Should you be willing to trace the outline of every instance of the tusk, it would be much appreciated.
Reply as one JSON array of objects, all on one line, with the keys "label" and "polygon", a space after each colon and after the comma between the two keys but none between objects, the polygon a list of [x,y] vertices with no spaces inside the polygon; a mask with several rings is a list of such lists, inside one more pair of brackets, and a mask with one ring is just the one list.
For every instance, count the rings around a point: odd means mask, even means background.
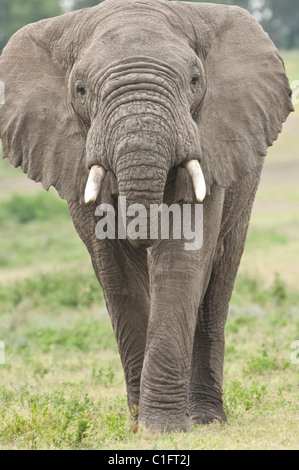
[{"label": "tusk", "polygon": [[201,203],[204,199],[206,195],[206,186],[204,176],[198,160],[192,160],[188,161],[184,163],[185,168],[189,174],[192,180],[194,188],[196,199],[197,201]]},{"label": "tusk", "polygon": [[106,170],[102,167],[99,165],[93,165],[90,170],[88,180],[86,185],[84,199],[86,204],[90,204],[95,202],[97,198],[100,191],[102,182],[106,174]]}]

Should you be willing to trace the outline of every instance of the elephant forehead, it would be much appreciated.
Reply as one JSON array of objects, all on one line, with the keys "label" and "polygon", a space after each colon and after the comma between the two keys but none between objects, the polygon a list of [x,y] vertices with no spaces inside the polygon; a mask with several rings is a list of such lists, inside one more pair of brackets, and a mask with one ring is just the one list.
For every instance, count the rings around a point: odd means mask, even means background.
[{"label": "elephant forehead", "polygon": [[153,14],[146,14],[134,11],[134,15],[129,11],[124,11],[122,14],[118,12],[108,18],[100,24],[95,33],[95,39],[89,51],[97,54],[100,58],[102,62],[107,64],[129,57],[147,57],[152,58],[179,68],[192,52],[188,45],[188,41],[174,33],[166,22],[159,15]]}]

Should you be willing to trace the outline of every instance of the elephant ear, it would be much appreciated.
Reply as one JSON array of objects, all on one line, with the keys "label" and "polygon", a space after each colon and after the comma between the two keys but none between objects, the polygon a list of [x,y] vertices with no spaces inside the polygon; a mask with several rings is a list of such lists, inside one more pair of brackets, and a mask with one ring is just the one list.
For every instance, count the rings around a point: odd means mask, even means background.
[{"label": "elephant ear", "polygon": [[[84,188],[87,178],[87,170],[85,162],[85,138],[71,110],[71,106],[67,99],[69,74],[72,64],[69,56],[72,49],[70,42],[63,38],[76,18],[74,13],[28,25],[15,34],[6,46],[0,59],[0,79],[5,85],[5,103],[0,110],[0,136],[2,140],[3,158],[7,157],[15,167],[21,166],[30,179],[41,183],[46,190],[53,185],[61,197],[69,201],[83,200]],[[55,54],[55,46],[61,57]]]},{"label": "elephant ear", "polygon": [[229,187],[231,183],[245,176],[255,168],[267,153],[267,148],[273,144],[282,128],[282,124],[293,109],[291,98],[291,91],[282,60],[279,55],[277,49],[258,23],[247,11],[238,7],[208,4],[182,3],[176,7],[184,9],[184,14],[193,24],[195,36],[192,40],[195,50],[203,62],[207,78],[207,92],[197,116],[203,155],[202,167],[211,185],[215,181],[220,187]]}]

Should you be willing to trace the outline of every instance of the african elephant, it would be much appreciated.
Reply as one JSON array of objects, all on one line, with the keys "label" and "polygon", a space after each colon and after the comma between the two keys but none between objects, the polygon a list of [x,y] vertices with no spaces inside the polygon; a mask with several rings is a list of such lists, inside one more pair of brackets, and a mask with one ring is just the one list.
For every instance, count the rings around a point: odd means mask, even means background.
[{"label": "african elephant", "polygon": [[[291,92],[282,61],[272,41],[248,12],[239,7],[160,0],[107,0],[99,5],[26,26],[11,38],[0,59],[0,80],[5,84],[5,104],[1,107],[0,128],[4,156],[47,189],[52,185],[67,202],[75,228],[88,249],[96,275],[101,285],[117,341],[125,376],[129,409],[139,411],[138,422],[145,427],[158,431],[188,430],[192,423],[208,423],[214,420],[225,421],[222,393],[224,351],[224,329],[228,308],[244,245],[252,207],[267,149],[277,138],[288,115],[292,111]],[[151,204],[201,205],[203,212],[203,241],[200,249],[186,250],[183,236],[179,238],[98,238],[95,231],[99,219],[94,212],[101,201],[115,206],[119,196],[126,197],[127,203],[143,205],[148,211]]]}]

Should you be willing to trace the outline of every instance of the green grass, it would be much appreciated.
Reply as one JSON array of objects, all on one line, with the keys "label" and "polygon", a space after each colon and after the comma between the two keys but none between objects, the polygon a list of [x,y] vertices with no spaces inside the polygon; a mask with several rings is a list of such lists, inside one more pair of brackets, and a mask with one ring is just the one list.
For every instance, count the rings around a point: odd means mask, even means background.
[{"label": "green grass", "polygon": [[79,238],[74,229],[69,215],[65,201],[60,200],[54,192],[47,193],[44,191],[33,194],[12,194],[10,198],[0,199],[1,248],[0,253],[0,270],[18,268],[19,272],[24,268],[28,269],[52,264],[54,267],[67,262],[79,263],[83,260],[87,260],[86,249]]},{"label": "green grass", "polygon": [[[226,328],[226,357],[224,379],[224,405],[229,421],[227,425],[197,426],[188,434],[174,433],[170,435],[156,434],[140,429],[137,434],[128,417],[123,374],[111,325],[104,308],[97,286],[93,284],[92,275],[83,277],[62,271],[54,276],[50,274],[41,280],[37,278],[14,283],[1,289],[1,337],[5,341],[6,364],[1,366],[0,411],[0,449],[151,449],[296,448],[297,442],[299,402],[298,398],[298,367],[291,362],[291,343],[299,337],[298,292],[293,292],[278,278],[269,289],[259,280],[241,276],[237,283]],[[63,296],[62,279],[67,293],[69,285],[75,297],[82,286],[88,286],[86,298],[82,292],[74,303],[66,301],[69,295]],[[24,292],[17,298],[15,292]]]}]

